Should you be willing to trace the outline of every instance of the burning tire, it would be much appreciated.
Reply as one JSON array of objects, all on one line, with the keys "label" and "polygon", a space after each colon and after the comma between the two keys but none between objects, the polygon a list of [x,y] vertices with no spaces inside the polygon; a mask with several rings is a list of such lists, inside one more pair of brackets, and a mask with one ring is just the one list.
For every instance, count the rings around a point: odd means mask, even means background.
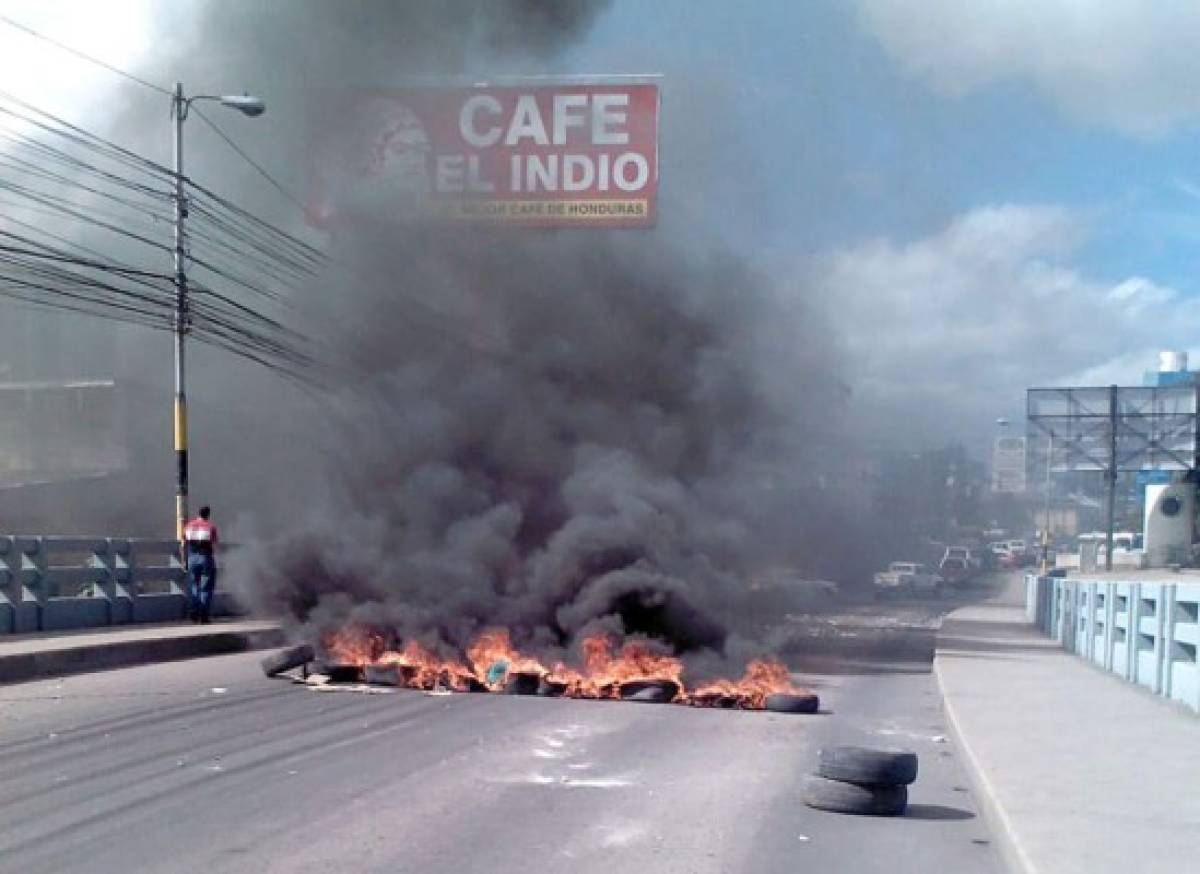
[{"label": "burning tire", "polygon": [[804,803],[816,809],[840,813],[879,816],[897,816],[903,814],[907,805],[907,785],[863,785],[818,777],[810,777],[805,787]]},{"label": "burning tire", "polygon": [[868,786],[903,786],[913,783],[917,777],[918,761],[915,752],[881,750],[852,746],[823,747],[819,752],[817,772],[822,778]]},{"label": "burning tire", "polygon": [[809,693],[801,694],[775,693],[767,696],[764,703],[764,707],[767,711],[782,713],[813,714],[818,712],[820,703],[817,695]]},{"label": "burning tire", "polygon": [[679,685],[672,680],[641,680],[622,683],[619,688],[620,699],[648,703],[669,703],[676,698],[680,690]]},{"label": "burning tire", "polygon": [[369,684],[395,687],[402,685],[402,677],[400,667],[394,664],[385,664],[381,665],[368,665],[364,670],[364,680]]},{"label": "burning tire", "polygon": [[508,674],[503,687],[505,694],[520,695],[534,695],[538,693],[541,682],[541,675],[534,672],[515,672]]},{"label": "burning tire", "polygon": [[688,701],[691,706],[709,709],[741,709],[741,700],[737,695],[720,693],[703,693],[690,695]]},{"label": "burning tire", "polygon": [[560,697],[567,691],[567,684],[564,682],[547,679],[543,677],[540,681],[537,694],[544,697]]},{"label": "burning tire", "polygon": [[306,664],[315,659],[315,653],[312,645],[304,644],[273,653],[260,661],[261,667],[266,677],[274,677],[281,673]]},{"label": "burning tire", "polygon": [[326,674],[332,683],[358,683],[363,682],[364,676],[363,668],[358,665],[348,664],[324,664],[320,672]]}]

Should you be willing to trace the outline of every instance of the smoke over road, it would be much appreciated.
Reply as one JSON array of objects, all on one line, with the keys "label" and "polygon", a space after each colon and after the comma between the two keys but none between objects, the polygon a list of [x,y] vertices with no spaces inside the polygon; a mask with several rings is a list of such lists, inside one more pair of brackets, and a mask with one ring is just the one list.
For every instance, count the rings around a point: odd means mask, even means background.
[{"label": "smoke over road", "polygon": [[[776,282],[724,247],[696,216],[672,215],[668,191],[658,231],[540,231],[431,226],[381,207],[370,221],[334,232],[328,245],[338,268],[305,293],[333,319],[308,327],[311,334],[332,327],[333,359],[347,376],[323,401],[318,416],[265,408],[295,435],[325,447],[319,461],[286,474],[321,496],[296,507],[278,535],[253,539],[230,563],[227,576],[260,607],[280,609],[311,630],[358,620],[435,647],[461,648],[484,626],[504,625],[520,648],[565,649],[595,630],[655,636],[679,651],[745,649],[727,636],[751,576],[784,563],[826,573],[844,557],[838,502],[799,472],[811,458],[805,443],[832,397],[833,345],[825,326],[792,296],[786,309]],[[202,33],[222,33],[220,62],[246,82],[273,82],[293,107],[306,98],[294,77],[321,89],[390,84],[413,74],[453,73],[491,63],[497,70],[538,72],[546,59],[585,36],[607,4],[518,2],[400,5],[299,3],[213,6]],[[663,119],[678,166],[686,168],[689,118],[670,116],[669,83]],[[307,156],[280,139],[286,178],[302,178]],[[307,123],[321,124],[320,102],[308,110]],[[254,486],[269,494],[273,484],[256,477]]]},{"label": "smoke over road", "polygon": [[[456,232],[417,226],[390,227],[396,242],[385,255],[353,253],[378,282],[346,290],[372,317],[347,354],[360,378],[337,399],[344,440],[329,470],[342,484],[334,508],[322,508],[301,532],[290,533],[266,548],[249,572],[257,590],[303,619],[327,622],[351,616],[396,627],[406,637],[431,633],[460,645],[485,624],[511,628],[520,644],[560,645],[603,624],[613,631],[653,633],[682,648],[721,644],[724,629],[711,618],[734,608],[750,573],[781,553],[756,535],[746,508],[766,496],[749,472],[787,423],[756,377],[769,353],[758,346],[768,298],[755,277],[734,263],[719,264],[667,248],[660,238],[629,233]],[[450,285],[489,334],[484,351],[438,336],[416,343],[401,329],[411,306],[399,294]],[[795,341],[820,345],[816,336]]]}]

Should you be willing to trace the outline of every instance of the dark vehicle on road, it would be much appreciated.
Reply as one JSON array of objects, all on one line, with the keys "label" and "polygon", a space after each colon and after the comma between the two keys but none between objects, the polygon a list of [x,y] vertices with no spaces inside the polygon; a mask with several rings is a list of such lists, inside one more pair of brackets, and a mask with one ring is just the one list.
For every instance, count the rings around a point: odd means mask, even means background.
[{"label": "dark vehicle on road", "polygon": [[947,556],[940,564],[938,573],[946,584],[955,585],[961,585],[970,579],[973,570],[968,561],[962,558]]}]

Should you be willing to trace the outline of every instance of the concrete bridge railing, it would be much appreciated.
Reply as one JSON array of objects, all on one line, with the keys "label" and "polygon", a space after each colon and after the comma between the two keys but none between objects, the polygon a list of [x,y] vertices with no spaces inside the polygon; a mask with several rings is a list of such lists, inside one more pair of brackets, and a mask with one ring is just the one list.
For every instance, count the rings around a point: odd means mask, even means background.
[{"label": "concrete bridge railing", "polygon": [[[177,541],[149,539],[0,535],[0,635],[137,623],[179,620],[185,617],[187,600],[183,569],[179,559]],[[214,616],[230,612],[232,605],[227,593],[218,591],[214,604]]]},{"label": "concrete bridge railing", "polygon": [[1046,577],[1030,574],[1026,576],[1026,614],[1045,634],[1058,640],[1064,648],[1125,679],[1200,712],[1200,582],[1100,581]]}]

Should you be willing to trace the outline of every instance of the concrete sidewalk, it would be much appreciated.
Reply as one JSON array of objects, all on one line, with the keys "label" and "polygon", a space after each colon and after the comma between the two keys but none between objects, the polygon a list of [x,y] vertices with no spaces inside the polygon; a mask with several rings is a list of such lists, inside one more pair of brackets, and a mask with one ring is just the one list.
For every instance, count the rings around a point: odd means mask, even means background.
[{"label": "concrete sidewalk", "polygon": [[208,625],[179,622],[167,624],[129,625],[75,631],[43,633],[0,637],[0,683],[20,682],[45,676],[57,676],[155,662],[268,648],[283,645],[283,636],[277,622],[262,620],[218,620]]},{"label": "concrete sidewalk", "polygon": [[1037,632],[1025,619],[1023,580],[1015,574],[994,601],[956,611],[948,616],[938,636],[935,669],[950,726],[966,758],[980,805],[992,826],[1007,862],[1014,871],[1056,874],[1123,872],[1177,872],[1195,869],[1200,838],[1200,718],[1092,666]]}]

